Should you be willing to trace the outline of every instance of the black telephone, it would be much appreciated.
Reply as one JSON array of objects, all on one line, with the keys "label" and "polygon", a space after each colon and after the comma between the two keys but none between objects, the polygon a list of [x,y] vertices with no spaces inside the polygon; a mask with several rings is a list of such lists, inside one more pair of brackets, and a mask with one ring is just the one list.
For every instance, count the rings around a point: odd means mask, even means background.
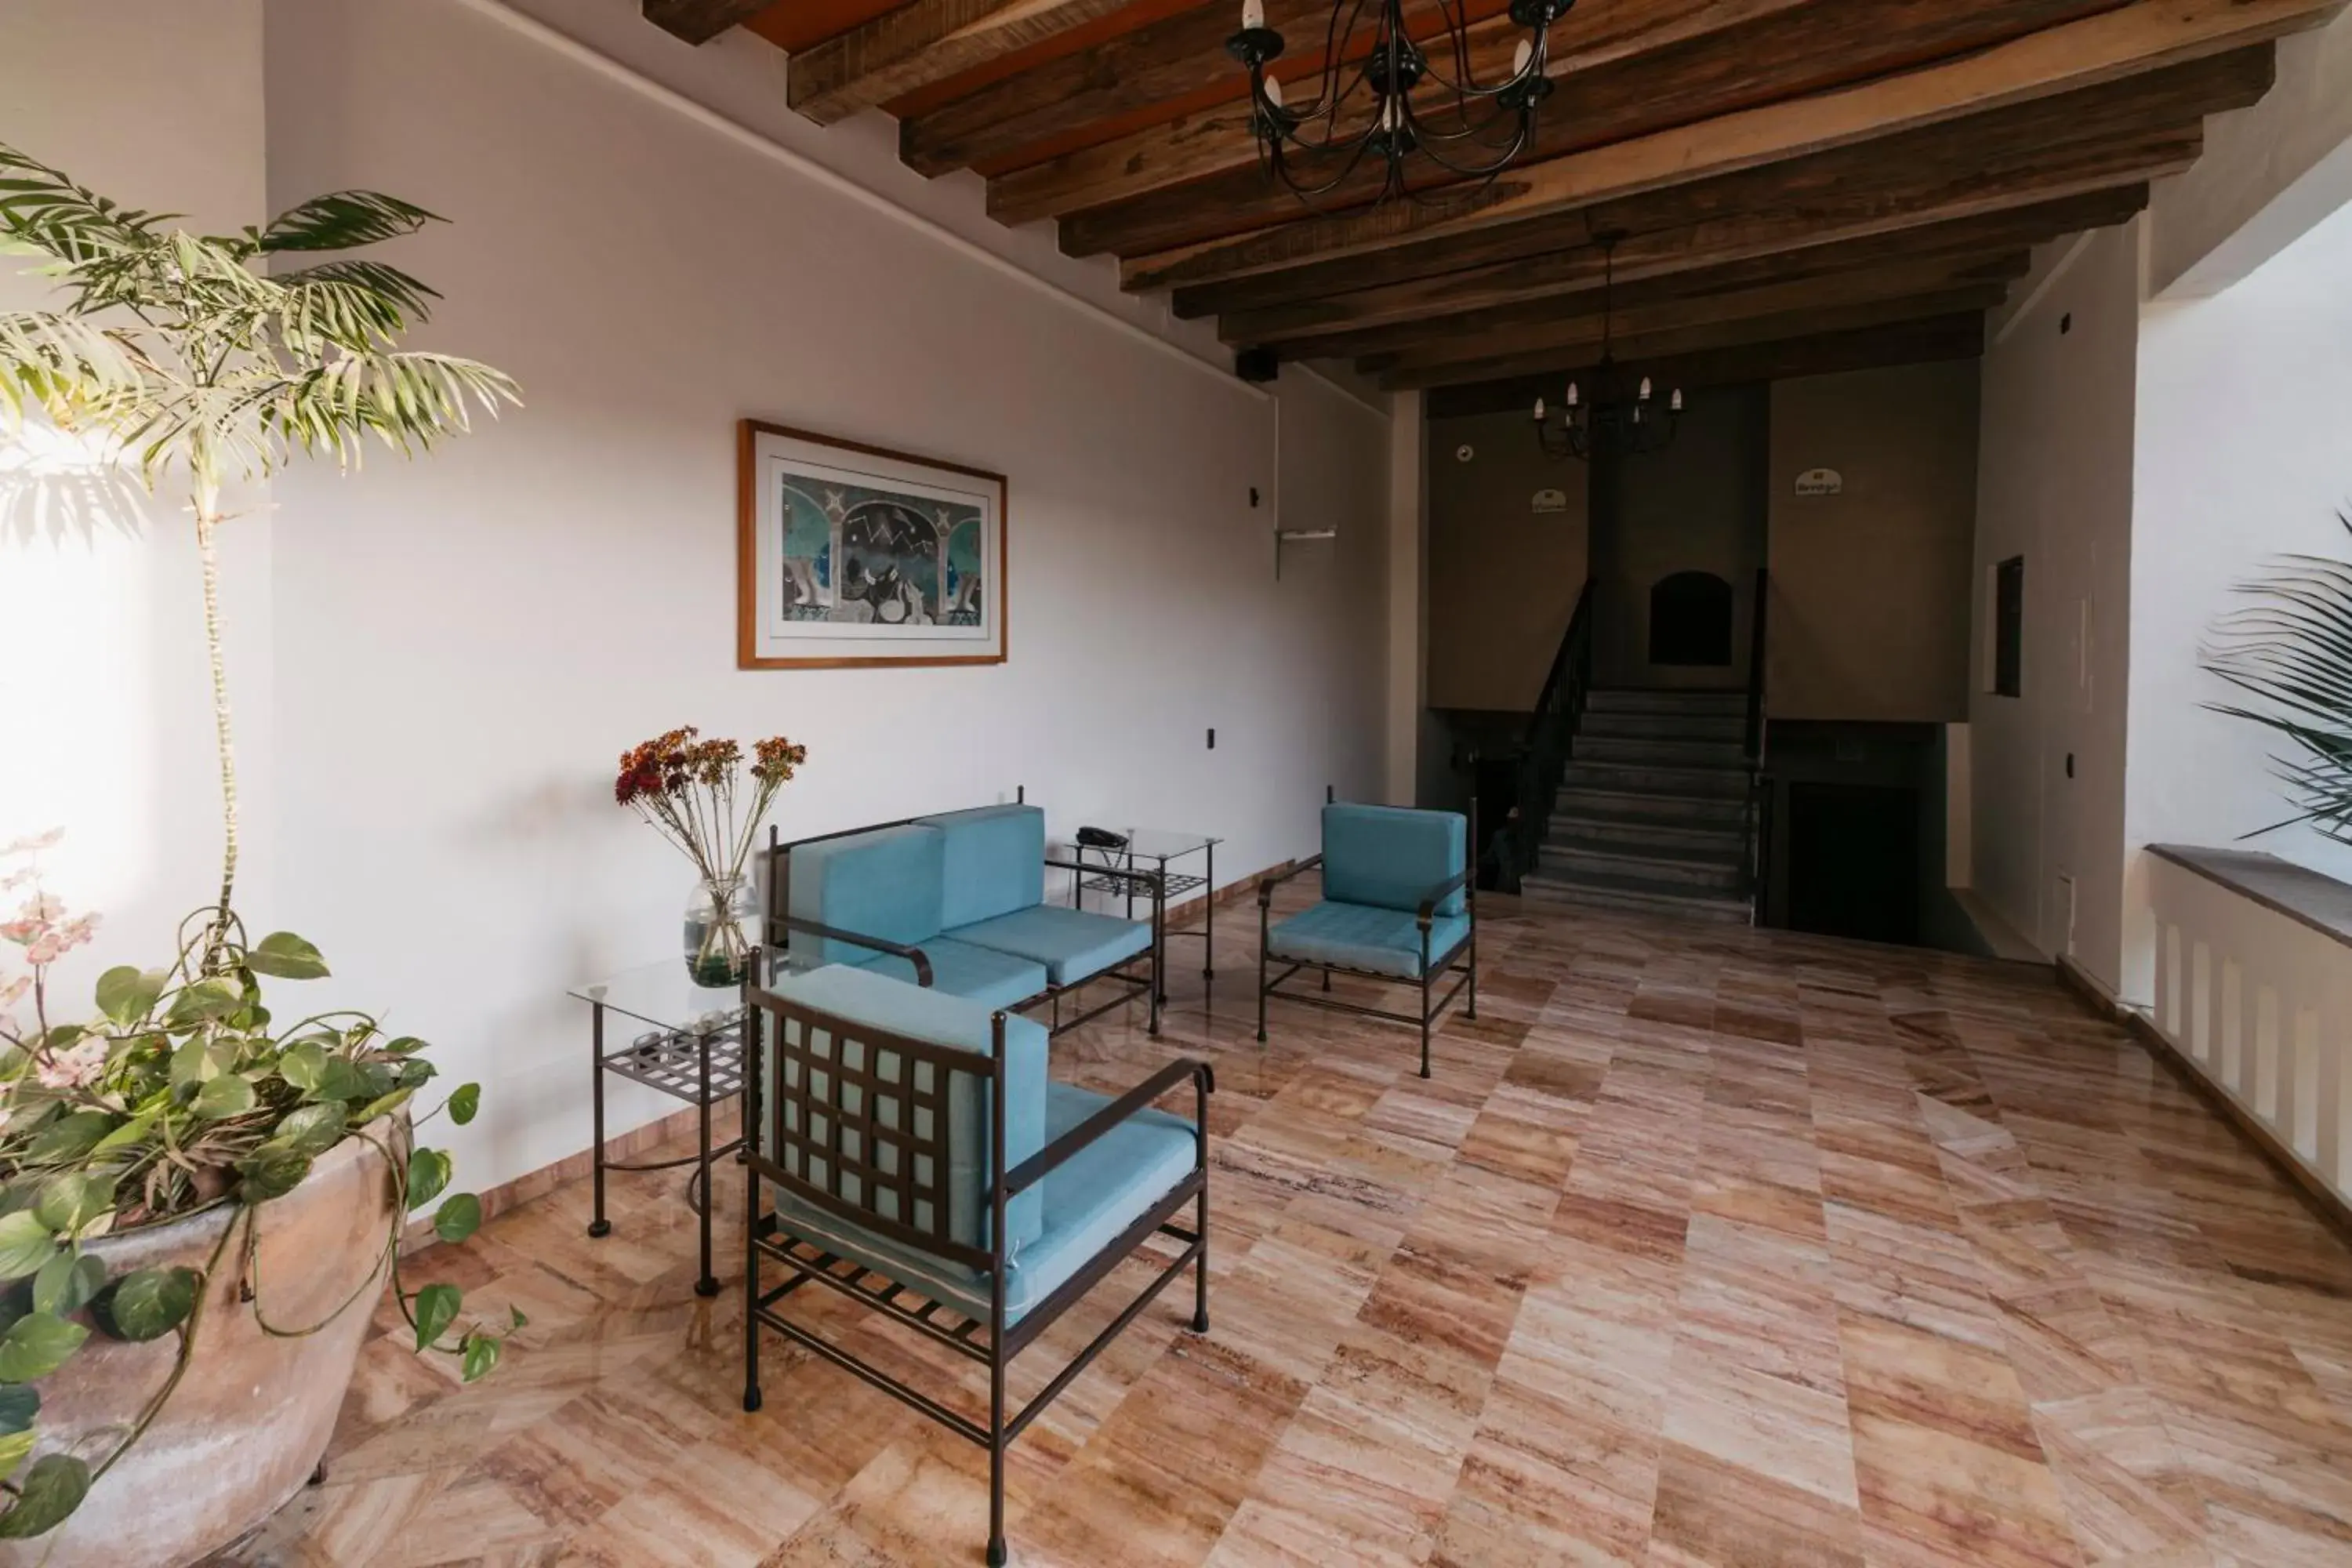
[{"label": "black telephone", "polygon": [[1076,841],[1081,847],[1100,849],[1124,849],[1129,842],[1127,836],[1104,828],[1082,826],[1076,831]]}]

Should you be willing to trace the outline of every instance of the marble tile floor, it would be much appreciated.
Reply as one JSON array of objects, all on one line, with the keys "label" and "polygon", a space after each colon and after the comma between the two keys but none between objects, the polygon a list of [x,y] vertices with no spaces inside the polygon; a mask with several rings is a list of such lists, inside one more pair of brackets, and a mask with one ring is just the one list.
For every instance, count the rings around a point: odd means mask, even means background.
[{"label": "marble tile floor", "polygon": [[[1768,932],[1488,901],[1479,1019],[1449,1016],[1424,1083],[1408,1031],[1276,1003],[1269,1048],[1252,1039],[1254,917],[1221,921],[1218,986],[1183,973],[1163,1039],[1117,1014],[1055,1044],[1058,1074],[1113,1089],[1181,1051],[1215,1062],[1212,1335],[1181,1332],[1189,1289],[1164,1295],[1013,1448],[1007,1521],[1016,1563],[1072,1568],[1317,1564],[1649,1564],[1653,1568],[2263,1568],[2352,1563],[2352,1255],[2238,1139],[2118,1030],[2086,1016],[2039,969]],[[238,1564],[925,1565],[977,1563],[985,1532],[985,1455],[838,1371],[770,1339],[762,1413],[740,1412],[740,1290],[695,1298],[692,1220],[667,1176],[615,1179],[611,1237],[586,1239],[587,1183],[570,1183],[415,1266],[466,1285],[471,1304],[530,1315],[493,1380],[465,1389],[380,1321],[330,1450],[329,1477],[223,1562]],[[829,1300],[803,1307],[867,1352],[981,1396],[981,1374]],[[1124,1269],[1017,1364],[1015,1396],[1034,1389],[1128,1299]],[[741,1189],[720,1184],[730,1228]]]}]

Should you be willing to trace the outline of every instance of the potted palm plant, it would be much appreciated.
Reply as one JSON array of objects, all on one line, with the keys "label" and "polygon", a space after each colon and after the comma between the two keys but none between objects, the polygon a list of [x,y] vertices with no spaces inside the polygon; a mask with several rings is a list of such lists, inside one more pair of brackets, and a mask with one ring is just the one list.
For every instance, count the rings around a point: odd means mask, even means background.
[{"label": "potted palm plant", "polygon": [[413,1100],[435,1077],[422,1040],[390,1036],[367,1014],[333,1010],[287,1022],[262,1001],[262,982],[322,977],[326,964],[311,943],[285,931],[251,938],[234,904],[239,841],[234,735],[222,635],[217,543],[232,489],[304,455],[353,463],[370,439],[411,455],[518,397],[508,376],[470,360],[398,347],[436,295],[405,271],[356,252],[436,221],[421,207],[369,191],[326,194],[236,235],[199,235],[99,196],[53,168],[0,143],[0,248],[32,258],[62,296],[58,309],[0,312],[0,437],[35,412],[186,501],[198,545],[223,815],[223,865],[217,894],[184,923],[172,963],[107,971],[87,1012],[57,996],[50,966],[89,934],[93,917],[72,917],[39,886],[37,838],[0,852],[0,889],[24,900],[0,937],[16,947],[24,973],[0,973],[0,1563],[163,1564],[189,1562],[229,1542],[284,1501],[319,1463],[370,1317],[388,1282],[421,1351],[450,1352],[468,1380],[490,1371],[512,1326],[470,1321],[454,1286],[402,1282],[399,1247],[411,1213],[429,1205],[438,1236],[461,1240],[480,1222],[478,1199],[448,1192],[450,1160],[412,1135],[434,1116],[470,1121],[479,1089],[465,1084],[424,1115]]},{"label": "potted palm plant", "polygon": [[[2286,555],[2262,575],[2239,586],[2248,602],[2221,618],[2204,651],[2204,667],[2241,693],[2245,700],[2211,704],[2217,711],[2262,725],[2292,746],[2291,753],[2273,760],[2295,809],[2293,815],[2262,832],[2305,822],[2328,837],[2352,843],[2352,563],[2313,554]],[[2352,514],[2338,519],[2352,534]]]}]

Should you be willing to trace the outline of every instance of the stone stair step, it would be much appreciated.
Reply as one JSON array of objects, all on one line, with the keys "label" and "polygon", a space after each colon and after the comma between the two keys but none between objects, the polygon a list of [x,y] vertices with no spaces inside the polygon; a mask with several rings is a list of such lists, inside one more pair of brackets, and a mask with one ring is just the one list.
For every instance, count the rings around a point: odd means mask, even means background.
[{"label": "stone stair step", "polygon": [[1647,736],[1625,737],[1580,733],[1574,742],[1574,759],[1580,762],[1627,763],[1640,765],[1745,770],[1748,764],[1740,739],[1721,741],[1706,738]]},{"label": "stone stair step", "polygon": [[1575,761],[1567,767],[1564,783],[1567,787],[1660,795],[1673,797],[1745,801],[1750,785],[1746,768],[1708,768]]},{"label": "stone stair step", "polygon": [[1558,793],[1551,822],[1555,830],[1567,822],[1602,821],[1717,827],[1743,832],[1747,804],[1744,793],[1737,798],[1664,795],[1654,791],[1581,787],[1570,784]]},{"label": "stone stair step", "polygon": [[1587,693],[1587,712],[1660,714],[1717,717],[1734,713],[1745,721],[1748,699],[1745,690],[1700,689],[1597,689]]},{"label": "stone stair step", "polygon": [[1726,826],[1684,826],[1669,822],[1620,819],[1585,815],[1564,815],[1550,821],[1545,841],[1574,847],[1612,848],[1674,854],[1708,855],[1737,863],[1746,848],[1746,835],[1737,820]]},{"label": "stone stair step", "polygon": [[1647,887],[1730,895],[1739,892],[1744,871],[1737,857],[1727,860],[1718,857],[1664,855],[1548,843],[1539,850],[1538,870],[1577,883],[1618,881]]},{"label": "stone stair step", "polygon": [[1663,890],[1648,887],[1596,882],[1572,882],[1533,871],[1522,880],[1520,896],[1549,903],[1631,911],[1727,924],[1752,924],[1752,910],[1746,900]]},{"label": "stone stair step", "polygon": [[1743,745],[1746,736],[1745,710],[1736,714],[1694,714],[1587,710],[1580,721],[1579,736],[1634,738],[1647,736],[1671,739],[1712,740]]}]

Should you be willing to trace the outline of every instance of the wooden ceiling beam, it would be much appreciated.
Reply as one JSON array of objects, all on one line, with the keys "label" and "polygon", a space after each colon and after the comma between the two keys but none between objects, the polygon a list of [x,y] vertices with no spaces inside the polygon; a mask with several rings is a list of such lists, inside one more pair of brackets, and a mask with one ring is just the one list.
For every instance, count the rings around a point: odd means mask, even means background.
[{"label": "wooden ceiling beam", "polygon": [[1119,9],[1128,0],[913,0],[789,57],[786,96],[792,108],[821,124],[832,124],[856,112],[946,80]]},{"label": "wooden ceiling beam", "polygon": [[[1727,347],[1644,363],[1643,370],[1664,384],[1691,392],[1709,388],[1980,357],[1984,341],[1983,314],[1972,311],[1884,326]],[[1568,379],[1587,374],[1595,367],[1590,364],[1548,364],[1537,373],[1430,389],[1425,408],[1432,418],[1506,412],[1528,414],[1536,396],[1558,400]]]},{"label": "wooden ceiling beam", "polygon": [[[1430,279],[1446,309],[1470,309],[1515,297],[1508,289],[1568,283],[1601,267],[1596,235],[1620,233],[1617,258],[1621,277],[1673,270],[2044,203],[2178,173],[2199,154],[2204,114],[2256,100],[2271,78],[2267,45],[2253,53],[2229,56],[1985,115],[1577,208],[1507,226],[1401,241],[1386,250],[1349,254],[1177,289],[1172,308],[1182,318],[1319,300],[1357,325],[1362,317],[1338,303],[1341,296]],[[1583,262],[1570,254],[1579,247],[1593,247]]]},{"label": "wooden ceiling beam", "polygon": [[[2006,290],[1999,287],[1981,287],[1931,295],[1813,310],[1664,331],[1621,341],[1614,346],[1618,361],[1634,374],[1658,375],[1657,363],[1679,356],[1756,343],[1853,331],[1984,310],[2000,302]],[[1591,344],[1538,348],[1479,359],[1400,364],[1381,374],[1381,384],[1385,390],[1411,390],[1533,374],[1564,360],[1594,359]]]},{"label": "wooden ceiling beam", "polygon": [[1825,93],[1747,110],[1517,169],[1453,202],[1384,204],[1367,212],[1307,219],[1253,235],[1135,258],[1122,267],[1124,286],[1138,290],[1197,284],[1454,237],[1705,177],[1759,166],[2106,86],[2134,87],[2133,77],[2168,80],[2217,55],[2225,57],[2325,19],[2341,0],[2138,0],[2130,5],[2027,36],[1970,56]]},{"label": "wooden ceiling beam", "polygon": [[[1988,260],[1923,262],[1793,280],[1603,311],[1595,305],[1547,321],[1524,322],[1469,333],[1437,331],[1358,361],[1358,368],[1370,374],[1527,354],[1596,353],[1612,337],[1627,344],[1712,328],[1730,331],[1759,319],[1772,320],[1804,312],[1875,306],[1928,297],[1990,296],[1987,304],[1999,303],[2009,283],[2027,273],[2029,255],[2019,252]],[[1905,316],[1943,312],[1906,310]]]},{"label": "wooden ceiling beam", "polygon": [[[1585,309],[1597,300],[1602,279],[1599,259],[1589,247],[1477,274],[1455,274],[1319,300],[1233,312],[1220,318],[1220,331],[1236,344],[1276,347],[1286,358],[1351,357],[1382,350],[1433,328],[1467,332],[1541,317],[1567,295]],[[1630,304],[1937,257],[1984,256],[2126,221],[2147,203],[2145,184],[1851,238],[1832,229],[1801,247],[1677,270],[1643,268],[1637,252],[1621,253],[1616,298]]]},{"label": "wooden ceiling beam", "polygon": [[[1012,156],[1025,149],[1230,80],[1237,86],[1246,79],[1223,46],[1239,26],[1239,0],[1208,1],[988,84],[901,123],[899,150],[903,162],[929,177]],[[1265,0],[1266,24],[1292,37],[1320,40],[1330,16],[1330,0]],[[1442,0],[1406,0],[1407,19],[1435,16]],[[1475,0],[1475,14],[1481,17],[1500,9],[1506,0]]]},{"label": "wooden ceiling beam", "polygon": [[[2118,6],[2116,0],[1814,0],[1569,72],[1542,109],[1535,141],[1522,163],[1532,163],[1870,79],[1993,46]],[[1296,195],[1259,170],[1254,145],[1245,144],[1223,169],[1190,184],[1067,216],[1060,226],[1061,247],[1071,255],[1150,253],[1293,221],[1303,213]],[[1384,174],[1368,166],[1315,205],[1329,212],[1377,197]],[[1507,63],[1508,37],[1500,40],[1504,59],[1488,65],[1490,72]]]},{"label": "wooden ceiling beam", "polygon": [[[1014,224],[1095,208],[1236,169],[1255,167],[1258,155],[1241,73],[1227,58],[1225,77],[1234,89],[1230,100],[1097,145],[1076,150],[994,178],[989,184],[989,211],[999,221]],[[1551,75],[1562,80],[1633,56],[1818,3],[1814,0],[1586,0],[1554,26]],[[1474,72],[1486,78],[1507,65],[1522,29],[1500,16],[1471,28]],[[1297,57],[1287,57],[1276,69],[1297,94],[1310,90]],[[1551,108],[1558,113],[1563,100],[1556,96]]]},{"label": "wooden ceiling beam", "polygon": [[690,44],[700,45],[767,9],[775,0],[643,0],[642,12],[645,19]]}]

